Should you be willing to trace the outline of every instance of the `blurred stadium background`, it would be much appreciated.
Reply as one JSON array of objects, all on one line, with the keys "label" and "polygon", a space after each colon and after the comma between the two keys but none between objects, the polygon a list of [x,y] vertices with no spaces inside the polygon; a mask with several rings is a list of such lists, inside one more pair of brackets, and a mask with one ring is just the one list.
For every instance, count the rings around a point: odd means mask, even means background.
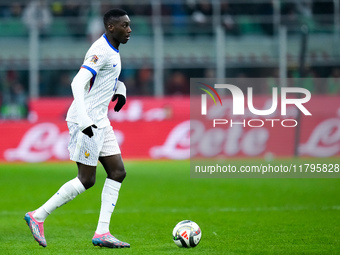
[{"label": "blurred stadium background", "polygon": [[[179,1],[157,0],[123,1],[51,0],[17,1],[1,0],[0,5],[0,101],[1,133],[0,160],[42,161],[50,159],[67,159],[66,145],[68,137],[64,117],[72,98],[70,84],[79,67],[88,48],[103,32],[101,17],[106,10],[115,7],[126,9],[132,22],[132,39],[120,48],[123,65],[121,79],[127,85],[129,100],[122,113],[110,114],[126,156],[130,158],[188,158],[188,145],[175,140],[171,134],[183,130],[184,122],[189,119],[189,96],[190,78],[228,77],[233,78],[269,78],[279,78],[282,83],[288,78],[306,77],[310,80],[302,85],[320,98],[321,102],[328,102],[328,110],[319,114],[325,120],[338,116],[337,105],[340,85],[340,5],[338,0],[302,0],[298,1],[284,0],[193,0]],[[158,139],[148,139],[147,145],[134,146],[136,123],[147,138],[156,130],[159,134]],[[309,29],[303,72],[301,66],[302,26]],[[339,144],[338,132],[340,128],[336,124],[329,135],[332,142],[327,141],[329,146]],[[262,95],[271,95],[270,85],[255,87],[255,93]],[[315,78],[326,78],[326,83],[315,82]],[[329,154],[338,155],[340,150]],[[305,140],[313,133],[311,129]],[[315,128],[321,121],[313,124]]]},{"label": "blurred stadium background", "polygon": [[[301,130],[298,140],[294,129],[270,128],[238,128],[227,130],[223,142],[210,139],[219,146],[205,147],[199,141],[214,134],[208,127],[196,135],[199,139],[192,144],[200,156],[221,158],[232,165],[292,164],[301,165],[305,163],[332,165],[339,164],[340,147],[340,0],[137,0],[100,0],[18,1],[0,0],[0,180],[1,208],[0,212],[1,250],[5,254],[99,254],[90,242],[98,217],[102,184],[106,177],[102,167],[98,166],[97,185],[54,213],[44,227],[49,246],[44,250],[35,243],[22,219],[26,212],[40,206],[64,183],[75,175],[76,167],[69,159],[67,147],[69,136],[65,120],[66,112],[72,100],[70,85],[82,62],[88,46],[103,33],[101,17],[110,8],[119,7],[128,11],[131,21],[132,33],[131,40],[120,48],[122,63],[121,79],[127,86],[128,102],[118,114],[113,111],[113,104],[109,109],[109,116],[121,147],[128,174],[120,194],[119,205],[115,210],[111,226],[118,238],[130,242],[132,247],[127,254],[254,254],[339,254],[339,178],[317,179],[261,178],[223,179],[189,178],[190,136],[190,78],[259,78],[266,81],[254,87],[254,102],[262,106],[271,99],[271,87],[284,84],[290,79],[305,77],[304,82],[298,85],[312,91],[312,101],[306,105],[314,116],[301,118]],[[201,226],[203,235],[201,244],[192,251],[178,249],[171,239],[172,227],[184,218],[194,220]],[[303,43],[303,27],[308,29],[307,44]],[[300,158],[294,158],[296,147]],[[101,248],[100,253],[113,253]]]}]

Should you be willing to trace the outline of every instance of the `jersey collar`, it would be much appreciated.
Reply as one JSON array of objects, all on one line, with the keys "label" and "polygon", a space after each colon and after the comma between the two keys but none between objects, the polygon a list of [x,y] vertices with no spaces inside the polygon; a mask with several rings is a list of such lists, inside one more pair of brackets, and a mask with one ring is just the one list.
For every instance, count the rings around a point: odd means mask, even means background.
[{"label": "jersey collar", "polygon": [[111,48],[118,53],[119,53],[119,50],[114,47],[109,41],[105,33],[104,32],[103,36]]}]

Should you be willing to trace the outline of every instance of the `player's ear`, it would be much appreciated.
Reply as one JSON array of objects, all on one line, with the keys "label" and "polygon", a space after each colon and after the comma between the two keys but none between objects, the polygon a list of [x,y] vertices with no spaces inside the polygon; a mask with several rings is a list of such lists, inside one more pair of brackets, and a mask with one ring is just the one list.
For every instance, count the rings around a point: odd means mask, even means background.
[{"label": "player's ear", "polygon": [[108,27],[108,30],[112,32],[114,29],[114,25],[111,23],[109,23],[107,27]]}]

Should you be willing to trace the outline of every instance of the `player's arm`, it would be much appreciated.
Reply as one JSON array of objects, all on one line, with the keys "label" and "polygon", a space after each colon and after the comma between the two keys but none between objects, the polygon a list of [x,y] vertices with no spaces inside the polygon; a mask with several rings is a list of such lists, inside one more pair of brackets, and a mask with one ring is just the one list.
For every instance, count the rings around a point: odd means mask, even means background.
[{"label": "player's arm", "polygon": [[117,89],[116,87],[115,93],[112,99],[112,101],[116,101],[114,100],[118,99],[116,104],[114,108],[115,111],[118,112],[119,112],[121,108],[125,105],[126,101],[126,87],[124,83],[120,81],[117,81]]},{"label": "player's arm", "polygon": [[91,72],[84,68],[81,68],[77,74],[74,78],[71,84],[72,91],[77,111],[78,124],[81,131],[90,137],[94,136],[92,131],[91,126],[96,128],[92,120],[88,115],[86,111],[85,101],[84,99],[85,87],[92,77],[93,75]]}]

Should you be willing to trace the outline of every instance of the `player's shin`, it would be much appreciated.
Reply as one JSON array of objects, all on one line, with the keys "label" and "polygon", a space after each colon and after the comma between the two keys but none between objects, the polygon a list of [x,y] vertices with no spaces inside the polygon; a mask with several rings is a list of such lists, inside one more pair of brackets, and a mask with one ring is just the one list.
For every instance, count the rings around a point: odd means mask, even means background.
[{"label": "player's shin", "polygon": [[101,207],[99,219],[98,224],[96,231],[96,234],[103,234],[109,232],[109,227],[111,216],[116,205],[117,199],[118,201],[118,196],[121,185],[122,184],[118,182],[107,178],[105,181],[104,186],[102,192],[101,203]]},{"label": "player's shin", "polygon": [[85,191],[85,188],[78,178],[76,177],[63,185],[46,203],[39,208],[38,208],[34,214],[34,218],[38,221],[41,222],[45,220],[48,215],[52,213],[55,209],[61,206],[74,199],[76,196]]}]

